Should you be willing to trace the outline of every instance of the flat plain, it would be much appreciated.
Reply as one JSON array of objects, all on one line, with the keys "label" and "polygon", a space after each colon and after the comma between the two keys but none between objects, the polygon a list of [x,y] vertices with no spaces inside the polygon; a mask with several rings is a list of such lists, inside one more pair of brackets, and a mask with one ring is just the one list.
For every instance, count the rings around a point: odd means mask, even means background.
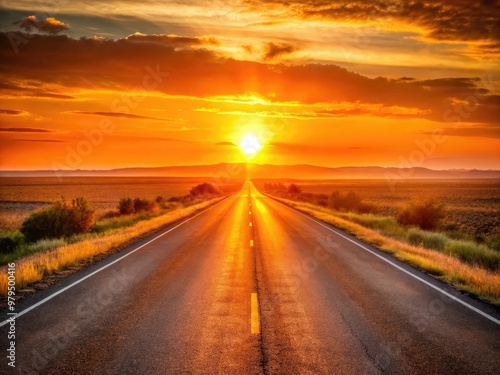
[{"label": "flat plain", "polygon": [[205,182],[214,183],[223,194],[233,190],[241,182],[235,181],[220,186],[210,178],[135,177],[67,177],[60,179],[53,177],[0,178],[0,229],[15,230],[19,228],[23,220],[34,212],[63,197],[70,200],[76,197],[85,197],[97,210],[98,215],[112,209],[116,208],[120,199],[124,197],[154,199],[160,195],[166,198],[189,194],[190,189],[198,184]]},{"label": "flat plain", "polygon": [[334,190],[343,193],[353,191],[363,198],[364,202],[374,204],[382,215],[396,215],[399,209],[409,201],[430,198],[435,198],[445,203],[447,207],[447,214],[445,220],[456,223],[466,232],[471,234],[500,235],[500,181],[491,179],[481,179],[479,180],[409,180],[398,182],[392,190],[386,180],[259,180],[256,185],[260,186],[265,182],[283,182],[287,184],[292,182],[299,186],[303,192],[330,195]]}]

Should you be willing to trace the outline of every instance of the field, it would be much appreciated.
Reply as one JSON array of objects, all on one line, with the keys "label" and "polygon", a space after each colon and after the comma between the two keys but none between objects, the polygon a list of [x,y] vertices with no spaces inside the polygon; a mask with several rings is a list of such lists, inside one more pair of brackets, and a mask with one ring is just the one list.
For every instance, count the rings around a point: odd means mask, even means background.
[{"label": "field", "polygon": [[[409,180],[397,184],[393,192],[385,180],[325,180],[321,181],[313,180],[278,180],[287,183],[293,182],[305,192],[330,195],[334,190],[344,193],[351,191],[355,192],[363,198],[364,202],[376,205],[382,215],[395,215],[406,202],[416,199],[423,199],[433,197],[445,202],[447,209],[446,221],[454,222],[458,224],[464,232],[474,235],[480,234],[487,235],[500,235],[500,180],[482,180]],[[261,186],[265,182],[279,182],[271,180],[258,180],[256,185]]]},{"label": "field", "polygon": [[[180,178],[158,177],[71,177],[60,180],[54,177],[28,177],[24,178],[0,178],[0,230],[17,230],[25,218],[35,211],[63,197],[70,199],[81,196],[88,200],[97,210],[98,215],[108,210],[116,208],[120,198],[124,197],[153,199],[158,196],[170,197],[189,194],[189,190],[196,185],[205,182],[212,182],[210,178]],[[226,193],[236,188],[240,182],[234,180],[231,184],[219,186],[222,193]]]}]

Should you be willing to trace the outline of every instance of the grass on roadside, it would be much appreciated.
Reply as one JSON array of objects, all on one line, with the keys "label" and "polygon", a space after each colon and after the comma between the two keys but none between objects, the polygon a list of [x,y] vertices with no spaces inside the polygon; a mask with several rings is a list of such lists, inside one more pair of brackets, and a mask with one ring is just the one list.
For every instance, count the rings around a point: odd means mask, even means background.
[{"label": "grass on roadside", "polygon": [[[76,242],[76,239],[62,240],[42,240],[35,244],[40,247],[37,252],[27,256],[16,262],[16,290],[21,289],[47,276],[71,266],[76,265],[78,262],[109,251],[127,243],[136,238],[140,237],[179,220],[223,199],[223,196],[185,207],[176,209],[165,214],[137,222],[129,226],[126,220],[121,221],[122,226],[117,229],[97,234],[85,234],[83,240]],[[5,297],[7,290],[7,272],[0,272],[0,295]],[[5,271],[6,265],[1,268]]]},{"label": "grass on roadside", "polygon": [[454,240],[441,233],[435,233],[413,228],[409,229],[397,223],[396,219],[392,217],[381,217],[370,214],[338,213],[326,208],[307,203],[298,202],[275,197],[275,199],[346,231],[386,252],[451,284],[457,288],[477,296],[486,301],[500,305],[500,253],[482,245],[468,241]]}]

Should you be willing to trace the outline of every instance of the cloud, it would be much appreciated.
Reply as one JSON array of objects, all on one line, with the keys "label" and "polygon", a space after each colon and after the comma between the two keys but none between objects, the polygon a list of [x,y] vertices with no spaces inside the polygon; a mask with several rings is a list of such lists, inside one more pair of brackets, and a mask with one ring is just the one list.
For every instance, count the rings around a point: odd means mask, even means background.
[{"label": "cloud", "polygon": [[198,37],[192,37],[172,35],[160,34],[149,34],[149,35],[136,32],[137,33],[132,34],[125,38],[127,40],[132,42],[141,43],[155,43],[167,46],[178,47],[182,47],[189,46],[187,47],[200,46],[218,46],[222,43],[215,37],[211,35],[202,36]]},{"label": "cloud", "polygon": [[[469,137],[476,137],[491,138],[500,139],[500,127],[494,126],[473,126],[467,127],[459,126],[461,127],[447,128],[441,129],[440,134],[448,136]],[[432,132],[425,132],[422,134],[431,135],[436,135]]]},{"label": "cloud", "polygon": [[103,116],[110,117],[115,117],[131,119],[147,120],[160,121],[177,121],[179,120],[169,119],[164,119],[151,117],[147,116],[137,115],[127,113],[115,112],[110,112],[90,111],[72,111],[68,113],[74,114],[87,115]]},{"label": "cloud", "polygon": [[[35,35],[16,55],[11,48],[8,34],[0,32],[0,69],[4,75],[0,86],[12,95],[26,96],[34,94],[64,98],[73,98],[62,93],[68,90],[113,90],[133,93],[142,88],[170,96],[203,98],[224,97],[242,97],[254,93],[266,99],[266,103],[298,103],[306,105],[331,103],[331,108],[335,110],[335,103],[351,103],[353,108],[369,109],[373,115],[423,118],[435,121],[453,121],[458,115],[461,122],[480,123],[497,123],[500,100],[490,92],[497,77],[483,79],[478,77],[437,79],[396,79],[384,77],[370,78],[333,64],[317,64],[285,65],[236,60],[222,57],[206,49],[177,48],[156,43],[136,43],[125,38],[116,40],[84,38],[74,39],[64,36]],[[471,98],[477,102],[472,110],[462,109],[463,115],[457,106],[465,106]],[[260,104],[253,99],[241,105]],[[400,108],[395,113],[387,108]],[[121,116],[112,111],[110,116]]]},{"label": "cloud", "polygon": [[379,0],[370,2],[358,0],[331,0],[327,1],[305,0],[289,0],[285,1],[273,0],[245,0],[246,11],[265,14],[274,11],[280,11],[290,18],[355,23],[376,23],[382,28],[392,29],[397,24],[412,26],[414,30],[421,31],[426,38],[442,41],[469,41],[500,40],[500,30],[497,25],[500,17],[500,7],[495,0],[472,1],[466,0],[417,0],[413,1]]},{"label": "cloud", "polygon": [[52,88],[45,88],[42,83],[33,81],[27,82],[23,80],[19,81],[14,80],[5,80],[0,83],[0,89],[2,89],[3,94],[2,92],[1,96],[8,97],[30,97],[48,99],[67,100],[78,99],[74,96],[65,94],[52,91]]},{"label": "cloud", "polygon": [[34,142],[49,143],[61,143],[66,142],[68,141],[59,140],[45,139],[47,140],[29,139],[12,139],[8,141],[30,142]]},{"label": "cloud", "polygon": [[0,132],[12,132],[31,133],[49,133],[53,131],[49,130],[40,128],[19,128],[15,127],[17,128],[0,128]]},{"label": "cloud", "polygon": [[321,155],[335,153],[354,153],[361,150],[369,150],[365,147],[353,146],[348,146],[344,147],[324,145],[312,144],[295,143],[285,142],[272,142],[268,145],[277,149],[281,153],[290,154],[294,155],[295,154]]},{"label": "cloud", "polygon": [[287,43],[274,43],[270,42],[265,44],[264,51],[263,60],[271,60],[284,55],[290,54],[298,50],[298,46]]},{"label": "cloud", "polygon": [[242,45],[242,48],[246,53],[251,54],[254,52],[254,49],[252,45]]},{"label": "cloud", "polygon": [[25,116],[29,115],[29,112],[24,111],[16,110],[0,109],[0,115],[4,115],[21,116]]},{"label": "cloud", "polygon": [[223,141],[224,142],[220,142],[216,143],[216,145],[221,146],[225,146],[236,147],[236,143],[235,145],[233,142]]},{"label": "cloud", "polygon": [[26,17],[19,21],[13,24],[18,24],[21,29],[29,33],[38,31],[39,32],[47,33],[55,35],[65,31],[69,30],[69,26],[62,22],[52,17],[47,18],[42,20],[37,19],[36,15],[32,15]]}]

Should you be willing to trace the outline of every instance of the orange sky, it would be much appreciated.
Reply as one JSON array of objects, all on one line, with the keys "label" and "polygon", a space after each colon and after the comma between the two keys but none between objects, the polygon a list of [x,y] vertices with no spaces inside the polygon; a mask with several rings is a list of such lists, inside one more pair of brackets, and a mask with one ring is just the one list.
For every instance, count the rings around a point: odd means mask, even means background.
[{"label": "orange sky", "polygon": [[278,164],[416,166],[438,169],[453,168],[500,169],[500,94],[498,18],[500,11],[496,1],[320,1],[298,1],[258,0],[201,2],[182,0],[173,2],[137,1],[90,1],[83,6],[74,2],[43,6],[38,2],[21,0],[2,10],[0,41],[1,100],[0,105],[0,169],[105,169],[118,167],[208,164],[246,160],[238,145],[245,134],[255,134],[264,147],[251,161]]}]

